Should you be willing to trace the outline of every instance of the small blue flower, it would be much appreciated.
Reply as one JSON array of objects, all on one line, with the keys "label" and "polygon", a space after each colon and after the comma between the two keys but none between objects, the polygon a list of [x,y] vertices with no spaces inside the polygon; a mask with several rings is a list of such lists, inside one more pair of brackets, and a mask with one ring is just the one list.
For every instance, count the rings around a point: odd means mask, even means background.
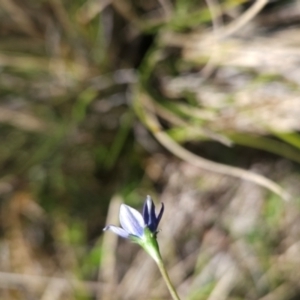
[{"label": "small blue flower", "polygon": [[143,216],[136,210],[124,204],[121,205],[119,215],[120,223],[122,227],[118,227],[113,225],[109,225],[104,228],[103,231],[109,230],[124,238],[128,238],[132,241],[140,245],[153,259],[156,263],[160,270],[163,277],[166,282],[172,297],[175,300],[180,300],[180,299],[174,287],[170,281],[169,277],[165,268],[160,252],[158,243],[156,238],[158,225],[162,217],[164,210],[164,206],[162,202],[160,211],[158,215],[156,215],[155,210],[155,206],[150,196],[147,196],[143,209]]},{"label": "small blue flower", "polygon": [[157,228],[162,216],[164,209],[163,203],[160,211],[157,217],[155,211],[155,206],[150,196],[147,196],[146,200],[144,204],[143,212],[143,216],[136,210],[124,204],[121,205],[120,210],[119,217],[122,228],[112,225],[108,225],[103,229],[104,231],[109,230],[124,238],[132,238],[133,240],[140,239],[144,239],[145,235],[145,228],[149,230],[153,237],[156,237],[157,232]]}]

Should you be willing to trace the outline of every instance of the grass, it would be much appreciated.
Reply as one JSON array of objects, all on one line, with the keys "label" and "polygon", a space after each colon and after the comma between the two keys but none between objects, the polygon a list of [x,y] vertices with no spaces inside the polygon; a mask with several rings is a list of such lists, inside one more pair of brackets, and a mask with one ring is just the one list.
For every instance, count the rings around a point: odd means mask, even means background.
[{"label": "grass", "polygon": [[[292,76],[296,63],[287,61],[279,67],[280,53],[297,53],[299,47],[282,41],[275,25],[261,25],[261,21],[274,13],[274,8],[268,6],[232,35],[225,34],[252,4],[245,1],[199,2],[195,1],[97,1],[46,0],[41,2],[0,1],[1,20],[0,25],[0,134],[1,138],[0,157],[1,238],[0,279],[3,284],[0,295],[4,299],[145,299],[168,299],[168,293],[154,265],[137,247],[109,234],[102,235],[102,229],[106,223],[118,224],[118,207],[123,201],[139,209],[147,193],[166,204],[166,211],[158,237],[171,277],[183,299],[291,299],[298,296],[299,192],[298,186],[299,140],[298,110],[299,84]],[[285,203],[269,189],[283,196],[279,183],[293,198]],[[295,33],[285,24],[279,25],[287,37]],[[229,148],[215,156],[219,143]],[[267,58],[264,45],[273,45]],[[226,38],[214,39],[223,32]],[[208,160],[218,156],[218,163]],[[286,8],[278,5],[277,13]],[[236,168],[226,165],[230,160]]]}]

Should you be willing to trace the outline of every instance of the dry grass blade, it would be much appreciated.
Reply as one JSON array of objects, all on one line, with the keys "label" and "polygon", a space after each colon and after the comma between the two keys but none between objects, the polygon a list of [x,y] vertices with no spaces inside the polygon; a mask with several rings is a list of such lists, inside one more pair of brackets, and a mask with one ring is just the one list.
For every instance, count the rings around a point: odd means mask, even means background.
[{"label": "dry grass blade", "polygon": [[49,2],[53,9],[57,18],[62,26],[64,30],[70,37],[74,37],[77,34],[75,30],[74,31],[74,27],[69,19],[69,16],[62,2],[57,0],[49,0]]},{"label": "dry grass blade", "polygon": [[158,272],[157,267],[152,259],[143,251],[139,251],[127,272],[119,285],[117,289],[118,291],[118,299],[140,299],[145,293],[149,287],[153,286],[153,281],[154,275]]},{"label": "dry grass blade", "polygon": [[53,278],[49,283],[46,288],[40,300],[56,300],[61,299],[63,293],[65,288],[65,283],[59,279]]},{"label": "dry grass blade", "polygon": [[77,16],[78,21],[83,24],[87,24],[88,23],[93,19],[100,13],[109,5],[110,5],[112,1],[110,0],[104,0],[100,1],[96,0],[92,0],[85,2],[82,6],[78,11]]},{"label": "dry grass blade", "polygon": [[297,292],[295,287],[289,283],[285,283],[279,286],[274,290],[272,292],[261,298],[258,300],[275,300],[290,299],[294,299],[293,297]]},{"label": "dry grass blade", "polygon": [[[154,105],[156,111],[159,116],[172,124],[176,126],[183,127],[187,129],[191,132],[196,135],[200,135],[219,142],[229,147],[233,144],[231,140],[224,135],[212,131],[208,128],[202,128],[198,126],[192,125],[167,109],[157,103],[152,104]],[[181,107],[182,111],[186,110],[188,114],[192,116],[197,114],[200,110],[196,111],[198,110],[195,108],[190,108],[182,106]]]},{"label": "dry grass blade", "polygon": [[162,131],[153,132],[154,135],[160,143],[172,153],[184,160],[194,165],[209,171],[220,173],[227,175],[236,177],[244,180],[248,180],[260,185],[264,187],[277,194],[285,200],[288,200],[290,197],[287,192],[282,189],[279,185],[267,178],[261,175],[250,172],[242,169],[221,164],[210,161],[192,153],[179,145],[175,142],[166,134]]},{"label": "dry grass blade", "polygon": [[[104,300],[111,299],[111,294],[115,288],[116,280],[115,274],[116,266],[116,249],[118,240],[118,236],[113,234],[105,234],[103,238],[102,248],[103,258],[99,267],[98,279],[103,281],[107,283],[106,287],[101,290],[101,294],[99,293],[97,297]],[[124,202],[121,196],[116,195],[111,199],[106,222],[108,224],[116,224],[119,222],[118,217],[119,213],[119,209],[122,202]]]},{"label": "dry grass blade", "polygon": [[0,5],[9,13],[11,18],[18,24],[20,25],[18,28],[27,34],[32,36],[36,36],[39,35],[34,25],[34,24],[28,15],[24,12],[22,8],[17,5],[13,0],[0,0]]},{"label": "dry grass blade", "polygon": [[212,74],[219,59],[220,53],[220,49],[218,43],[217,36],[218,38],[218,32],[223,30],[224,25],[221,16],[222,12],[219,4],[218,1],[212,0],[206,0],[207,5],[211,15],[213,28],[213,46],[210,57],[205,65],[201,71],[202,75],[206,78],[207,78]]},{"label": "dry grass blade", "polygon": [[207,299],[208,300],[224,300],[228,299],[228,297],[231,291],[234,286],[236,279],[239,275],[239,274],[238,270],[234,267],[230,268],[232,269],[227,270],[227,271],[220,279],[217,283],[215,287],[210,295]]},{"label": "dry grass blade", "polygon": [[63,286],[64,291],[73,290],[73,286],[77,289],[82,289],[86,290],[90,292],[96,292],[100,287],[104,287],[104,285],[98,282],[88,281],[82,281],[63,278],[51,277],[34,275],[0,272],[0,286],[4,288],[17,288],[23,287],[35,290],[40,289],[46,285],[49,285],[51,281],[55,282],[55,283]]},{"label": "dry grass blade", "polygon": [[141,26],[141,22],[139,18],[135,12],[132,6],[129,2],[120,0],[116,0],[112,2],[112,4],[115,10],[124,18],[135,25],[138,28],[142,27]]},{"label": "dry grass blade", "polygon": [[265,6],[268,2],[268,0],[257,0],[250,8],[237,19],[231,23],[225,28],[223,32],[220,32],[219,38],[225,38],[231,35],[232,35],[238,31],[253,19]]},{"label": "dry grass blade", "polygon": [[0,107],[0,123],[7,123],[23,130],[26,130],[36,132],[42,132],[46,130],[48,126],[43,122],[39,119],[32,115],[23,112],[17,111],[12,110],[4,107]]},{"label": "dry grass blade", "polygon": [[[153,110],[152,104],[148,97],[144,94],[140,93],[138,99],[143,103],[144,107],[140,107],[136,110],[142,109],[142,114],[140,114],[141,118],[158,141],[167,149],[172,153],[183,160],[202,169],[235,177],[245,180],[248,180],[264,187],[275,193],[281,197],[285,200],[290,200],[290,195],[283,189],[277,184],[271,180],[261,175],[250,172],[246,170],[217,163],[211,161],[203,158],[187,150],[171,139],[167,134],[163,132]],[[145,109],[146,106],[148,110]]]},{"label": "dry grass blade", "polygon": [[173,8],[171,2],[168,0],[158,0],[162,7],[165,13],[167,19],[170,19],[172,15]]}]

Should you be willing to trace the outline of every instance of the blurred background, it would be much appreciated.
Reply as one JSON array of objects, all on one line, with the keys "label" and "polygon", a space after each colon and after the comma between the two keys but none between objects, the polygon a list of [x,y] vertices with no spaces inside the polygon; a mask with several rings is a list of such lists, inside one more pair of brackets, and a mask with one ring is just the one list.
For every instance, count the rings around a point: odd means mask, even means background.
[{"label": "blurred background", "polygon": [[171,278],[183,299],[196,300],[254,299],[271,300],[300,300],[300,169],[300,5],[298,0],[205,0],[135,0],[0,0],[0,246],[0,298],[10,300],[109,299],[171,299],[153,261],[135,245],[108,232],[103,235],[102,230],[106,224],[118,224],[119,205],[124,202],[140,210],[147,194],[151,195],[158,207],[164,201],[165,211],[158,236],[159,244]]}]

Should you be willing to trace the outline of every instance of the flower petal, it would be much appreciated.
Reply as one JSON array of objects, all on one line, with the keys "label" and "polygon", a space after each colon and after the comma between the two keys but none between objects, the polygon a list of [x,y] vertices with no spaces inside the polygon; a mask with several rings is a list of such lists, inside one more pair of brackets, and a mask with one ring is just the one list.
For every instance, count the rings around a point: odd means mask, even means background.
[{"label": "flower petal", "polygon": [[141,237],[143,236],[145,224],[142,215],[136,210],[124,204],[122,204],[120,208],[120,214],[119,216],[121,225],[128,233],[136,236]]},{"label": "flower petal", "polygon": [[149,226],[150,226],[154,224],[156,220],[155,210],[155,206],[153,201],[151,197],[148,194],[146,201],[148,212],[148,222],[145,223]]},{"label": "flower petal", "polygon": [[149,196],[147,196],[145,203],[144,201],[143,210],[143,218],[146,225],[148,225],[149,221],[149,213],[147,201]]},{"label": "flower petal", "polygon": [[156,220],[156,227],[157,227],[160,221],[164,211],[164,205],[165,204],[161,203],[161,208]]},{"label": "flower petal", "polygon": [[127,232],[123,229],[119,227],[113,225],[109,225],[107,226],[102,230],[105,231],[110,230],[116,234],[124,238],[128,238],[129,237],[129,233]]}]

